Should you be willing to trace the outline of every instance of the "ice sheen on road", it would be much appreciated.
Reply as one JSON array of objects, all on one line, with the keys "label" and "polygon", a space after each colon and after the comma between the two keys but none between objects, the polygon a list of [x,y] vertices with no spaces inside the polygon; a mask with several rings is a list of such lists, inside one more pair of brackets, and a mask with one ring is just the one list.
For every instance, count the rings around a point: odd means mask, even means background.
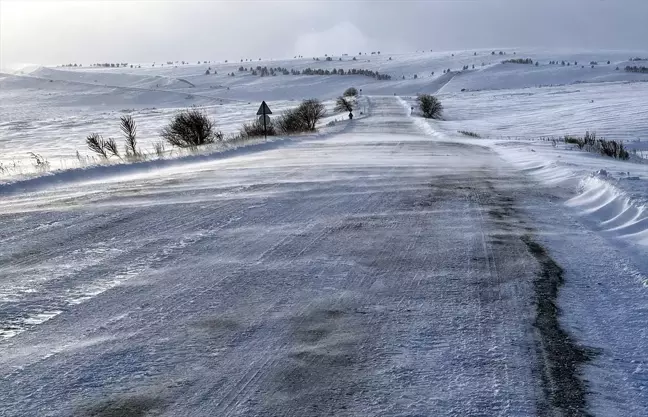
[{"label": "ice sheen on road", "polygon": [[[493,152],[481,147],[435,142],[420,133],[397,98],[371,98],[370,115],[342,135],[201,165],[194,170],[159,172],[107,185],[79,185],[23,194],[20,211],[3,206],[2,288],[23,286],[24,291],[0,303],[0,311],[20,326],[24,314],[60,310],[62,314],[2,342],[0,394],[5,415],[66,415],[124,403],[159,409],[163,415],[296,415],[533,415],[547,411],[539,375],[541,368],[537,355],[532,285],[538,265],[515,234],[526,232],[524,213],[500,216],[520,184]],[[109,288],[75,304],[75,295],[101,286]],[[110,282],[129,276],[112,288]]]}]

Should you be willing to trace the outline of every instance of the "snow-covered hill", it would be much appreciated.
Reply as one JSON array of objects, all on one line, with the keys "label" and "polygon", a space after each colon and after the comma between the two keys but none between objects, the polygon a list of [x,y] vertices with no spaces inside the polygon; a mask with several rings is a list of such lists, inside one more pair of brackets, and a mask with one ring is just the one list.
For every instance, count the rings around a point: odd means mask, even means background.
[{"label": "snow-covered hill", "polygon": [[[363,95],[394,95],[411,97],[419,93],[438,93],[444,105],[446,123],[439,127],[450,131],[469,130],[491,137],[532,137],[580,134],[590,130],[624,141],[648,141],[648,127],[644,122],[648,109],[648,74],[628,73],[623,70],[626,65],[639,65],[647,61],[631,62],[632,57],[648,58],[648,52],[624,51],[559,51],[537,50],[496,49],[447,52],[385,53],[324,57],[192,64],[136,63],[118,68],[91,67],[53,68],[39,67],[12,74],[0,74],[0,162],[5,169],[0,175],[3,181],[29,174],[33,167],[29,152],[40,154],[56,169],[78,166],[76,151],[86,155],[84,140],[89,133],[97,132],[107,136],[119,136],[117,121],[125,112],[134,116],[140,127],[140,143],[149,150],[159,138],[159,130],[178,109],[199,105],[215,119],[220,129],[227,133],[236,131],[243,122],[253,120],[260,101],[266,100],[276,114],[305,98],[333,99],[351,85],[361,89]],[[391,80],[378,80],[364,75],[281,75],[263,77],[252,75],[250,70],[258,66],[303,72],[307,68],[334,71],[368,70],[391,76]],[[501,63],[505,60],[530,58],[539,65]]]}]

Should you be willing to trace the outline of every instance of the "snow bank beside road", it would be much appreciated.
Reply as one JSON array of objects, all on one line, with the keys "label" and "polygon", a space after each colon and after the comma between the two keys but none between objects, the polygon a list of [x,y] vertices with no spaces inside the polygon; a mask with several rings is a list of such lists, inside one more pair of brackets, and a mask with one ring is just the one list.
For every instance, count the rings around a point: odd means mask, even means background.
[{"label": "snow bank beside road", "polygon": [[[414,117],[415,122],[422,132],[434,139],[442,141],[457,141],[490,147],[500,154],[507,162],[511,163],[527,174],[554,188],[565,201],[567,205],[589,220],[596,229],[602,231],[607,235],[644,247],[648,247],[648,165],[640,158],[632,156],[633,162],[617,160],[578,150],[572,145],[557,142],[555,146],[549,141],[510,141],[491,139],[478,139],[468,138],[456,132],[454,122],[430,120]],[[409,108],[412,101],[401,100],[404,107]]]},{"label": "snow bank beside road", "polygon": [[[323,138],[344,131],[349,123],[340,114],[328,118],[323,121],[327,126],[320,128],[320,133],[295,136],[277,136],[266,139],[257,138],[235,143],[229,142],[205,146],[194,153],[190,153],[183,156],[129,163],[120,163],[105,165],[94,165],[82,168],[65,169],[51,172],[42,175],[24,178],[5,183],[0,182],[0,195],[28,191],[33,191],[48,187],[100,180],[104,181],[110,178],[121,179],[125,176],[140,174],[153,170],[177,168],[191,164],[196,164],[234,157],[254,152],[260,152],[284,146],[288,146],[305,138],[311,139]],[[363,115],[357,118],[362,119]]]},{"label": "snow bank beside road", "polygon": [[566,204],[587,218],[608,235],[613,236],[643,246],[648,246],[648,165],[616,160],[576,150],[571,146],[561,144],[554,147],[548,142],[495,142],[492,147],[508,161],[545,183],[563,190],[567,199]]},{"label": "snow bank beside road", "polygon": [[132,163],[126,163],[106,165],[96,165],[85,168],[77,168],[57,171],[44,175],[2,184],[0,182],[0,195],[26,191],[32,191],[51,186],[104,179],[108,177],[121,177],[157,169],[170,168],[185,165],[211,161],[257,151],[261,151],[275,148],[291,142],[293,138],[281,138],[277,137],[269,140],[251,140],[240,146],[236,146],[214,149],[210,152],[189,155],[181,157],[168,159],[161,159]]}]

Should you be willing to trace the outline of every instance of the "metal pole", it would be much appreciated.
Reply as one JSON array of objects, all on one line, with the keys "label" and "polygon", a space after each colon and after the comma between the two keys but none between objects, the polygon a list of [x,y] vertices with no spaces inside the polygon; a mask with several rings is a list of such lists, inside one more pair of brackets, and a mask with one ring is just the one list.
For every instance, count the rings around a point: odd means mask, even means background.
[{"label": "metal pole", "polygon": [[267,135],[266,118],[265,108],[264,106],[263,113],[263,117],[262,115],[264,122],[264,138],[267,142]]}]

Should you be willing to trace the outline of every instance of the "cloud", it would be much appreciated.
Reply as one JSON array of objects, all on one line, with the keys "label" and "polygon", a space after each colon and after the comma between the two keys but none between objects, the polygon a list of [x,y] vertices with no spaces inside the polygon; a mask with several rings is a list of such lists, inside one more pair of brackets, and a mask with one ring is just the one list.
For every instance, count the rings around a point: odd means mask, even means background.
[{"label": "cloud", "polygon": [[372,47],[373,42],[368,38],[354,25],[348,21],[343,22],[323,31],[307,33],[300,35],[295,43],[294,49],[294,53],[298,55],[311,56],[321,56],[325,54],[336,55],[343,53],[355,54],[359,51],[366,51]]},{"label": "cloud", "polygon": [[513,46],[517,47],[645,49],[648,29],[644,19],[648,14],[648,0],[591,1],[587,0],[553,0],[539,1],[501,0],[359,1],[306,0],[294,1],[204,1],[94,0],[72,1],[0,0],[0,65],[18,62],[57,64],[70,62],[85,63],[102,61],[145,62],[165,60],[229,60],[254,57],[277,58],[300,54],[304,56],[363,52],[377,50],[387,53],[405,52],[423,49],[448,50]]}]

